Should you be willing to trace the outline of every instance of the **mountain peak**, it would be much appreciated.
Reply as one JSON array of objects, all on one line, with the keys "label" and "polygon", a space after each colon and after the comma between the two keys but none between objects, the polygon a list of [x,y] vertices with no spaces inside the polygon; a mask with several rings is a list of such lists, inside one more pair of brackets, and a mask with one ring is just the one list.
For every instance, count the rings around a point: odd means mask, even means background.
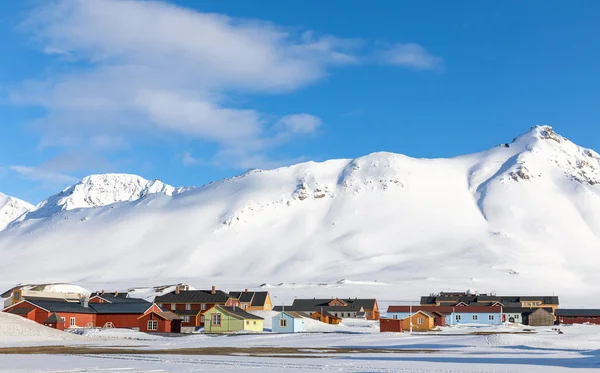
[{"label": "mountain peak", "polygon": [[117,173],[96,174],[85,177],[79,182],[50,197],[42,202],[19,220],[36,219],[51,216],[61,211],[83,208],[103,207],[114,203],[135,201],[153,194],[160,194],[171,196],[184,192],[188,188],[175,188],[157,179],[149,181],[138,175]]},{"label": "mountain peak", "polygon": [[9,223],[25,213],[34,207],[34,206],[26,202],[16,198],[8,196],[0,192],[0,231],[4,229]]}]

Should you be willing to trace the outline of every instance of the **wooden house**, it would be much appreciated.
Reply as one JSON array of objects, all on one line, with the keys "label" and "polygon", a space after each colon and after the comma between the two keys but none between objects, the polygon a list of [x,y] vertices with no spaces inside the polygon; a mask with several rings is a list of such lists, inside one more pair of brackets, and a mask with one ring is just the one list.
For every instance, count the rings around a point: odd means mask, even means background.
[{"label": "wooden house", "polygon": [[236,306],[220,306],[218,305],[211,308],[204,313],[205,319],[205,324],[204,329],[205,333],[224,333],[247,332],[263,332],[264,319],[258,316],[249,313]]},{"label": "wooden house", "polygon": [[538,308],[525,313],[525,325],[534,326],[550,326],[554,325],[554,317],[551,312],[548,311],[543,308]]},{"label": "wooden house", "polygon": [[181,333],[181,318],[171,312],[158,312],[153,309],[138,318],[138,327],[141,332],[152,333]]},{"label": "wooden house", "polygon": [[272,331],[275,333],[296,333],[305,331],[304,318],[298,312],[290,311],[284,311],[279,313],[272,317]]},{"label": "wooden house", "polygon": [[65,326],[65,322],[61,316],[60,317],[57,313],[53,313],[45,320],[43,325],[54,329],[61,330],[61,331],[65,329],[64,324]]},{"label": "wooden house", "polygon": [[420,306],[458,306],[462,305],[467,306],[492,306],[497,305],[508,308],[542,308],[551,309],[552,315],[559,305],[559,300],[557,296],[498,296],[494,294],[479,294],[472,292],[442,292],[440,293],[421,297]]},{"label": "wooden house", "polygon": [[246,311],[271,311],[273,307],[270,295],[268,292],[251,292],[246,289],[242,291],[229,292],[230,297],[237,299],[240,302],[239,307]]},{"label": "wooden house", "polygon": [[[311,314],[317,311],[321,311],[326,312],[335,317],[340,319],[347,318],[363,318],[369,320],[379,320],[380,316],[380,312],[378,307],[378,303],[376,299],[357,299],[359,298],[349,299],[336,298],[332,299],[295,299],[291,306],[285,306],[284,309],[287,310]],[[274,307],[274,310],[281,311],[284,307]]]},{"label": "wooden house", "polygon": [[402,321],[403,320],[397,319],[380,318],[380,332],[403,332]]},{"label": "wooden house", "polygon": [[336,316],[326,311],[316,311],[312,313],[311,312],[310,316],[312,319],[321,321],[322,322],[327,324],[336,325],[340,324],[342,322],[342,318]]},{"label": "wooden house", "polygon": [[433,314],[426,311],[419,310],[410,316],[403,319],[401,319],[402,325],[402,329],[405,331],[409,331],[411,328],[411,322],[412,324],[412,331],[430,331],[434,329],[435,325],[434,321],[435,317]]},{"label": "wooden house", "polygon": [[208,310],[217,305],[228,306],[239,306],[239,301],[223,291],[216,289],[214,285],[211,290],[188,290],[186,291],[178,289],[171,293],[156,297],[154,301],[163,311],[170,311],[181,317],[183,321],[182,328],[182,332],[192,332],[196,329],[205,326],[205,317],[204,313]]},{"label": "wooden house", "polygon": [[600,324],[600,309],[557,309],[555,314],[556,316],[556,323],[561,324]]},{"label": "wooden house", "polygon": [[[95,326],[96,316],[96,312],[85,303],[75,302],[68,302],[64,300],[52,299],[29,299],[13,305],[5,309],[4,312],[20,315],[38,323],[44,325],[51,316],[60,317],[62,322],[62,329],[91,326]],[[54,324],[50,322],[47,324]]]}]

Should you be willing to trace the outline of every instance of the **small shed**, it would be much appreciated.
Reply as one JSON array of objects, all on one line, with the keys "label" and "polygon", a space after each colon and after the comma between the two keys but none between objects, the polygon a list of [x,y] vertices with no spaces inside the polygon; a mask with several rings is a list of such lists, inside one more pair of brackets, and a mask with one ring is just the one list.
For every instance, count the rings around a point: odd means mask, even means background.
[{"label": "small shed", "polygon": [[534,311],[526,315],[526,320],[525,324],[531,326],[550,326],[554,325],[554,317],[551,313],[546,310],[542,308],[539,308]]},{"label": "small shed", "polygon": [[171,312],[158,312],[154,310],[151,310],[138,318],[138,325],[141,332],[153,333],[157,332],[166,333],[181,333],[182,318]]},{"label": "small shed", "polygon": [[324,323],[333,325],[337,325],[341,323],[342,319],[329,313],[325,311],[317,311],[312,313],[310,316],[313,319],[318,320]]},{"label": "small shed", "polygon": [[65,327],[65,322],[57,313],[53,313],[44,321],[44,325],[58,330],[64,331]]},{"label": "small shed", "polygon": [[445,315],[439,312],[435,311],[434,312],[430,312],[434,317],[434,325],[437,326],[441,327],[446,326],[446,320]]},{"label": "small shed", "polygon": [[297,312],[288,311],[284,311],[272,317],[272,331],[275,333],[296,333],[305,331],[304,322],[304,318]]},{"label": "small shed", "polygon": [[397,319],[393,319],[381,318],[380,321],[380,332],[403,332],[402,324],[402,320]]},{"label": "small shed", "polygon": [[420,310],[415,313],[411,316],[402,319],[402,328],[407,331],[411,329],[411,319],[412,321],[412,331],[428,331],[432,330],[435,326],[434,322],[435,316],[431,313],[424,311]]}]

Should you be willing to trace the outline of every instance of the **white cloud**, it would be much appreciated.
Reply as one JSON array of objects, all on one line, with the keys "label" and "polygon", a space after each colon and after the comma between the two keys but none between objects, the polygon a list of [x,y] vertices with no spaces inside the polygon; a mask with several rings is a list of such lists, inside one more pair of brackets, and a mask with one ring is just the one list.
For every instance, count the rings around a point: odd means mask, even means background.
[{"label": "white cloud", "polygon": [[224,147],[243,148],[258,148],[269,143],[269,123],[265,122],[261,113],[234,105],[230,97],[242,93],[277,93],[298,89],[326,75],[329,67],[355,63],[358,59],[352,54],[361,44],[356,41],[317,35],[313,32],[295,33],[271,23],[203,13],[158,1],[108,0],[95,1],[79,0],[57,0],[35,9],[22,24],[22,29],[28,32],[45,53],[69,58],[64,62],[77,62],[70,73],[60,74],[43,81],[26,82],[10,94],[13,103],[41,106],[49,113],[37,123],[37,128],[44,134],[43,143],[61,145],[97,138],[111,139],[126,134],[137,136],[155,131],[183,134],[214,142]]},{"label": "white cloud", "polygon": [[275,127],[278,129],[287,133],[296,134],[306,134],[315,132],[322,124],[322,120],[315,116],[304,113],[299,114],[293,114],[287,115],[281,118],[276,122]]},{"label": "white cloud", "polygon": [[48,170],[40,168],[18,165],[8,167],[9,169],[25,179],[33,181],[39,181],[47,184],[54,185],[72,184],[78,181],[78,179],[72,176],[66,174],[55,172]]},{"label": "white cloud", "polygon": [[444,62],[442,58],[432,55],[427,49],[417,44],[409,43],[407,44],[396,44],[381,52],[380,54],[382,62],[389,64],[417,70],[438,69],[444,69]]}]

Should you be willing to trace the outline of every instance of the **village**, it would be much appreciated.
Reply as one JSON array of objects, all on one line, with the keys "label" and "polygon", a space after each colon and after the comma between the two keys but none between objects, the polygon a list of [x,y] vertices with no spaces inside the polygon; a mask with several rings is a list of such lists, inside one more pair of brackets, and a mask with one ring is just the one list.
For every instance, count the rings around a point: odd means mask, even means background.
[{"label": "village", "polygon": [[377,325],[381,333],[426,332],[436,332],[443,328],[456,326],[473,327],[506,325],[521,325],[534,327],[579,324],[600,324],[600,309],[583,309],[559,308],[559,296],[507,296],[492,294],[480,294],[472,290],[464,292],[442,292],[421,297],[419,304],[392,304],[384,311],[380,310],[377,299],[358,298],[296,299],[289,305],[274,306],[269,291],[250,291],[246,289],[226,292],[214,286],[206,290],[196,290],[185,284],[156,287],[157,295],[147,298],[133,297],[133,291],[95,291],[90,294],[52,290],[47,284],[15,286],[0,295],[4,298],[4,312],[22,317],[51,328],[63,331],[73,331],[83,329],[129,329],[145,333],[179,334],[188,333],[222,334],[227,333],[297,333],[310,332],[305,326],[306,320],[331,325],[341,325],[352,320],[365,320]]}]

